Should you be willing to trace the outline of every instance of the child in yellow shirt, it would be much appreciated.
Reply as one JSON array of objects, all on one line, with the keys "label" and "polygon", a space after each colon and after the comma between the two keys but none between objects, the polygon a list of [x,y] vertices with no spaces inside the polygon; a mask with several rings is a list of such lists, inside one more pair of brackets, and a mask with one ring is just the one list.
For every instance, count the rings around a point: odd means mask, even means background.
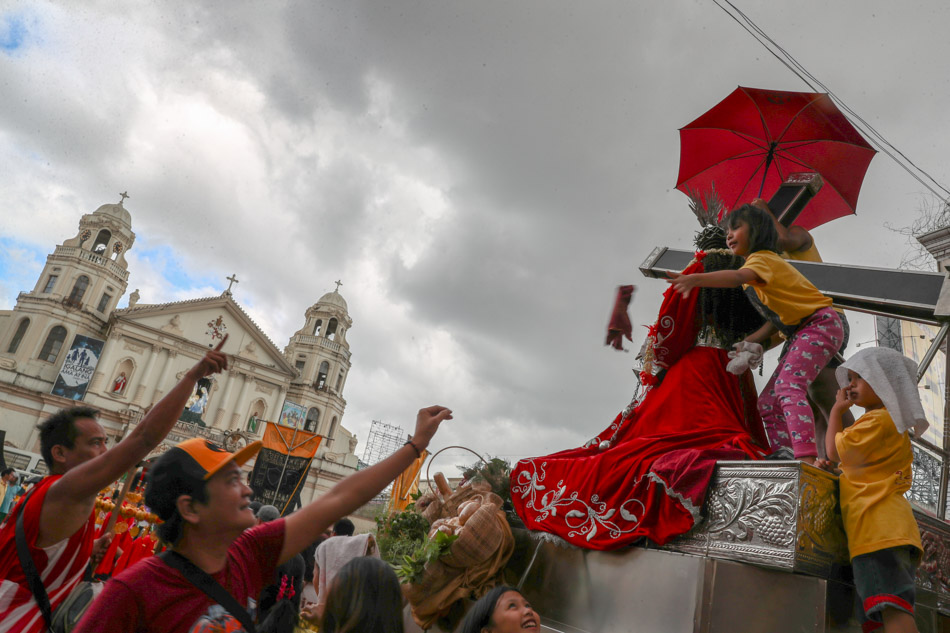
[{"label": "child in yellow shirt", "polygon": [[[928,426],[918,395],[915,363],[895,350],[877,347],[859,351],[835,371],[840,387],[831,412],[825,448],[830,460],[840,461],[840,502],[857,591],[862,601],[864,616],[863,631],[873,631],[882,627],[886,633],[917,632],[914,620],[915,578],[922,551],[920,535],[910,504],[903,495],[911,488],[913,454],[908,430],[913,428],[919,436]],[[864,408],[866,413],[848,428],[842,431],[842,414],[854,405]]]}]

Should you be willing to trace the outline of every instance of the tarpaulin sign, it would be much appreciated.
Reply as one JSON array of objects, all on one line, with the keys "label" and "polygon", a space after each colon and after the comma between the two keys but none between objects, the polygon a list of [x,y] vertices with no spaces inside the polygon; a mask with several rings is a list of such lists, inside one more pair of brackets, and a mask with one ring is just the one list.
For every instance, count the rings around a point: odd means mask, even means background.
[{"label": "tarpaulin sign", "polygon": [[254,492],[254,498],[262,503],[276,506],[283,515],[305,482],[312,460],[323,438],[322,436],[267,421],[262,439],[263,447],[257,456],[251,476],[250,486]]}]

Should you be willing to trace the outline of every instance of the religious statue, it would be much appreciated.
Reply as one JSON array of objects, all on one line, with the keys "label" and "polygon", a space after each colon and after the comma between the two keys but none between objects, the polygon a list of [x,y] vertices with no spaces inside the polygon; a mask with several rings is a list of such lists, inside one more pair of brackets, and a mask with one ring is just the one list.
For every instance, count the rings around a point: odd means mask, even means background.
[{"label": "religious statue", "polygon": [[127,384],[127,377],[125,372],[121,372],[114,382],[112,389],[112,393],[120,394],[124,392]]},{"label": "religious statue", "polygon": [[[520,460],[511,475],[511,498],[516,511],[530,530],[546,532],[579,547],[606,550],[627,546],[644,537],[660,545],[696,525],[717,460],[762,459],[771,452],[756,405],[756,390],[749,369],[734,375],[727,370],[729,348],[762,325],[762,320],[741,290],[705,288],[687,298],[667,288],[657,321],[649,330],[640,379],[642,389],[605,430],[582,446],[550,455]],[[697,253],[684,273],[740,268],[743,260],[725,247],[725,233],[712,220],[697,237]]]},{"label": "religious statue", "polygon": [[140,296],[139,289],[135,289],[129,296],[129,301],[128,306],[129,308],[133,307],[139,302]]}]

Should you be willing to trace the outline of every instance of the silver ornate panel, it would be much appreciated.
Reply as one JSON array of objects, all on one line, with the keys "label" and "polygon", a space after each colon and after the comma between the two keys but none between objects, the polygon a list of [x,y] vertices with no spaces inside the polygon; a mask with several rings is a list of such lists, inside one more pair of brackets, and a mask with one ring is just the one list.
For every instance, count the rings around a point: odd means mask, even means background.
[{"label": "silver ornate panel", "polygon": [[[830,578],[836,566],[848,563],[847,542],[843,530],[837,491],[837,476],[796,461],[761,461],[757,462],[719,462],[708,492],[702,520],[692,531],[666,544],[664,549],[750,563],[766,567]],[[915,510],[925,552],[918,570],[917,586],[935,601],[934,607],[945,613],[950,613],[950,524]]]},{"label": "silver ornate panel", "polygon": [[828,577],[834,565],[847,562],[847,549],[837,498],[837,477],[797,461],[740,462],[720,462],[708,492],[703,521],[689,533],[667,544],[665,549],[752,563],[768,567]]}]

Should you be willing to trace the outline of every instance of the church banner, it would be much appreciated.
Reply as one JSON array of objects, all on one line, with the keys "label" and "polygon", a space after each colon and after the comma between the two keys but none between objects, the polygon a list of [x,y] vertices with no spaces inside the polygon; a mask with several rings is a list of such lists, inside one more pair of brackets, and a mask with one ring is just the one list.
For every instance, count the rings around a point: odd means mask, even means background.
[{"label": "church banner", "polygon": [[295,428],[303,428],[307,410],[307,408],[285,399],[280,416],[278,420],[278,424]]},{"label": "church banner", "polygon": [[306,479],[313,458],[323,438],[322,436],[267,421],[262,439],[263,447],[257,456],[251,475],[250,486],[254,492],[254,499],[262,503],[276,506],[283,514],[297,497]]},{"label": "church banner", "polygon": [[103,341],[80,335],[76,335],[53,387],[51,394],[75,400],[82,400],[94,373],[104,345]]}]

